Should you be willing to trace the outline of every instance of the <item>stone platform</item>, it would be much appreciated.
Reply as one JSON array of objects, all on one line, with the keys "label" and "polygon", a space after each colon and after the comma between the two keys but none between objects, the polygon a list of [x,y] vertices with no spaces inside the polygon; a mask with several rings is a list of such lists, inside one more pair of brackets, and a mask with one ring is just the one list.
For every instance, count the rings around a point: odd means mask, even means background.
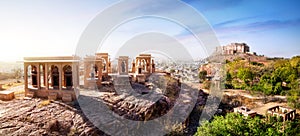
[{"label": "stone platform", "polygon": [[14,91],[0,91],[0,100],[3,100],[8,101],[14,99]]},{"label": "stone platform", "polygon": [[[61,90],[51,89],[47,90],[47,89],[42,88],[39,90],[32,89],[25,93],[27,94],[24,94],[28,97],[32,97],[47,98],[50,100],[61,100],[63,99],[68,101],[72,100],[70,101],[76,100],[76,96],[75,91],[74,89],[70,90],[65,89]],[[63,98],[65,96],[68,98]]]}]

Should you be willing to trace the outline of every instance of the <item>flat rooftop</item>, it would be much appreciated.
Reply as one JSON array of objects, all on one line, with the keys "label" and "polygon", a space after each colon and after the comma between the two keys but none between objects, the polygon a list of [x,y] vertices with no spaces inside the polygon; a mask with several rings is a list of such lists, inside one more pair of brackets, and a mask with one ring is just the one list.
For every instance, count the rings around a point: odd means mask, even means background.
[{"label": "flat rooftop", "polygon": [[47,57],[24,57],[24,61],[22,62],[78,62],[80,61],[79,57],[73,56],[51,56]]}]

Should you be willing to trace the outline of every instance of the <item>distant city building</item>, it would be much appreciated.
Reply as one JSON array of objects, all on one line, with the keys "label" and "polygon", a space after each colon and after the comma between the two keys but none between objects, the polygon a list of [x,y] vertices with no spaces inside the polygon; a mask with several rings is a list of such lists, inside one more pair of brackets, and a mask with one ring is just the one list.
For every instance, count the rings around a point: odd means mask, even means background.
[{"label": "distant city building", "polygon": [[223,54],[227,55],[231,55],[239,53],[246,53],[250,52],[250,47],[245,43],[231,43],[231,44],[224,46],[217,47],[216,50],[217,52]]}]

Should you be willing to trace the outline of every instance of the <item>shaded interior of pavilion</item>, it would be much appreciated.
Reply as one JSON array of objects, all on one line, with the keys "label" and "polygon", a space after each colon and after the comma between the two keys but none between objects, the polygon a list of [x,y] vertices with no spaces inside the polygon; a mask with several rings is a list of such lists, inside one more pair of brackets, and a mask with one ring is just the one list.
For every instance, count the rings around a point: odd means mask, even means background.
[{"label": "shaded interior of pavilion", "polygon": [[27,71],[24,76],[27,80],[27,87],[30,89],[47,89],[52,90],[50,89],[57,90],[72,90],[73,88],[72,65],[64,65],[61,69],[57,66],[55,65],[51,65],[45,68],[45,64],[40,64],[36,65],[32,64],[29,64],[26,68],[25,72],[26,71]]}]

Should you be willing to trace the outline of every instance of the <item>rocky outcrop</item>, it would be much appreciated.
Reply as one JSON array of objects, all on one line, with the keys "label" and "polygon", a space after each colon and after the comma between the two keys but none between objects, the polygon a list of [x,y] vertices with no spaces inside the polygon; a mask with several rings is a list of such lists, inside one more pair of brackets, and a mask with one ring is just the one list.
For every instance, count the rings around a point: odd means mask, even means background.
[{"label": "rocky outcrop", "polygon": [[33,99],[29,100],[16,100],[5,102],[0,100],[0,135],[11,135],[15,136],[22,135],[104,135],[104,133],[100,131],[92,125],[82,113],[81,110],[60,102],[37,99]]},{"label": "rocky outcrop", "polygon": [[[0,135],[106,135],[104,132],[100,131],[105,129],[113,135],[140,135],[151,134],[154,132],[163,130],[166,124],[157,124],[159,129],[155,130],[151,128],[145,127],[147,129],[141,133],[136,133],[131,130],[142,129],[142,124],[149,122],[164,115],[169,113],[174,109],[178,109],[170,113],[182,118],[184,122],[187,116],[188,118],[188,111],[194,108],[195,104],[202,107],[205,103],[207,95],[202,92],[201,91],[197,102],[197,90],[189,88],[189,86],[179,83],[171,78],[166,80],[164,89],[159,90],[158,85],[154,84],[151,89],[142,85],[132,84],[131,95],[129,90],[121,94],[118,94],[114,87],[106,86],[95,92],[84,90],[78,99],[78,103],[68,104],[58,101],[52,101],[40,99],[19,100],[7,101],[0,101]],[[127,125],[119,118],[124,118],[135,121],[131,124]],[[115,125],[119,125],[119,127],[124,129],[112,129]],[[109,91],[103,91],[104,88]],[[104,103],[104,105],[100,105],[99,103]],[[194,120],[194,122],[199,122],[198,120]],[[198,126],[195,123],[195,128]],[[175,104],[179,102],[178,106]],[[112,111],[110,113],[106,111]],[[194,95],[196,99],[193,98]]]}]

